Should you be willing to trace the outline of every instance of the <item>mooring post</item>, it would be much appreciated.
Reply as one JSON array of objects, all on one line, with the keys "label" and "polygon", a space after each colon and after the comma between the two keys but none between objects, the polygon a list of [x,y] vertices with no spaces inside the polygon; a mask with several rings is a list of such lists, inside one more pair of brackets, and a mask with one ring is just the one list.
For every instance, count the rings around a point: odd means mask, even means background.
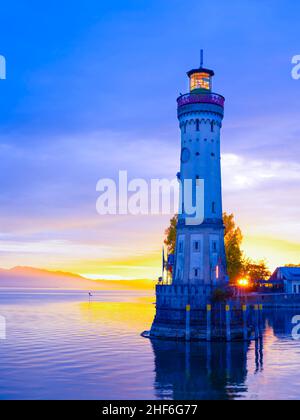
[{"label": "mooring post", "polygon": [[206,344],[207,348],[207,361],[206,365],[208,374],[210,375],[212,371],[212,344],[213,343],[209,342]]},{"label": "mooring post", "polygon": [[227,342],[226,345],[226,374],[227,378],[230,378],[231,374],[231,369],[232,371],[231,364],[231,359],[232,361],[231,354],[231,348],[232,344],[231,342]]},{"label": "mooring post", "polygon": [[211,314],[212,308],[210,304],[208,304],[207,307],[207,330],[206,339],[209,343],[211,340]]},{"label": "mooring post", "polygon": [[186,341],[190,341],[190,312],[191,308],[189,304],[187,305],[186,306]]},{"label": "mooring post", "polygon": [[248,341],[248,334],[247,317],[247,305],[244,304],[242,307],[243,315],[243,333],[244,341]]},{"label": "mooring post", "polygon": [[226,312],[226,339],[228,342],[231,341],[231,319],[230,306],[228,305],[227,304],[225,308]]},{"label": "mooring post", "polygon": [[263,321],[262,316],[263,306],[261,303],[259,306],[259,337],[261,338],[263,335]]},{"label": "mooring post", "polygon": [[186,349],[185,358],[185,370],[186,378],[189,378],[191,374],[191,370],[190,355],[190,349],[191,343],[187,341],[185,344],[185,351]]},{"label": "mooring post", "polygon": [[255,323],[255,340],[258,340],[259,336],[259,307],[257,303],[255,306],[254,304],[254,309],[255,315],[254,313]]}]

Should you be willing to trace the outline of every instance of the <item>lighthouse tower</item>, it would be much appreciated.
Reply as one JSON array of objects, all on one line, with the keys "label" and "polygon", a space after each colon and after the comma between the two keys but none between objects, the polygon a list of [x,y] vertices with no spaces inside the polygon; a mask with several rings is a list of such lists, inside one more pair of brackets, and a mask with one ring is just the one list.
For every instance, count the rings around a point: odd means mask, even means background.
[{"label": "lighthouse tower", "polygon": [[197,340],[201,340],[206,337],[207,310],[210,306],[213,290],[226,284],[227,278],[226,259],[224,241],[224,227],[222,218],[221,164],[220,149],[220,136],[224,111],[224,97],[212,92],[212,80],[215,72],[203,67],[203,54],[201,54],[201,66],[188,72],[190,91],[177,99],[179,125],[181,133],[181,150],[179,179],[181,187],[180,202],[180,210],[178,218],[177,235],[172,282],[160,281],[156,287],[156,315],[150,333],[150,337],[156,337],[178,339],[184,339],[187,334],[187,321],[188,323],[188,335]]},{"label": "lighthouse tower", "polygon": [[[224,228],[222,218],[221,158],[220,153],[220,136],[224,111],[224,97],[212,92],[212,80],[215,72],[203,67],[203,52],[200,68],[192,70],[188,72],[190,90],[188,94],[182,95],[177,99],[179,124],[181,132],[181,163],[179,177],[181,184],[181,203],[177,231],[177,237],[175,261],[175,267],[173,275],[173,283],[180,285],[194,285],[202,289],[203,295],[209,295],[214,287],[226,282],[226,262],[224,242]],[[186,214],[192,203],[192,208],[202,209],[201,216],[194,214]],[[187,192],[189,184],[191,186]]]}]

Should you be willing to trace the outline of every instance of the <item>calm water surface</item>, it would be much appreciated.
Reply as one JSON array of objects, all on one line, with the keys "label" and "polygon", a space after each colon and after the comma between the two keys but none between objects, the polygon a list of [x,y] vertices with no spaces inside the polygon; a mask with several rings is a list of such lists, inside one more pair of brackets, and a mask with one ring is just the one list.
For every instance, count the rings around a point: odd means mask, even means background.
[{"label": "calm water surface", "polygon": [[153,297],[140,292],[99,292],[93,295],[93,301],[89,302],[86,292],[21,291],[15,292],[1,290],[0,295],[0,315],[6,317],[7,329],[7,340],[0,340],[0,399],[7,399],[266,399],[300,398],[300,341],[294,341],[291,336],[292,317],[300,311],[278,311],[274,314],[265,314],[265,329],[263,341],[257,344],[191,344],[157,341],[152,342],[139,336],[141,331],[149,329],[154,313]]}]

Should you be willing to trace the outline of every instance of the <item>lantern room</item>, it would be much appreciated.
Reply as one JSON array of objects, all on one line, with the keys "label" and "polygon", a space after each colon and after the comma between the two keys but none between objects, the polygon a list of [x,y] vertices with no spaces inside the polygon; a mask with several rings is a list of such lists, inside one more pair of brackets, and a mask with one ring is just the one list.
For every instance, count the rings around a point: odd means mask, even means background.
[{"label": "lantern room", "polygon": [[212,77],[214,76],[214,72],[211,70],[205,69],[201,67],[199,69],[195,69],[188,72],[187,74],[190,80],[190,92],[194,93],[205,92],[211,92],[212,90]]}]

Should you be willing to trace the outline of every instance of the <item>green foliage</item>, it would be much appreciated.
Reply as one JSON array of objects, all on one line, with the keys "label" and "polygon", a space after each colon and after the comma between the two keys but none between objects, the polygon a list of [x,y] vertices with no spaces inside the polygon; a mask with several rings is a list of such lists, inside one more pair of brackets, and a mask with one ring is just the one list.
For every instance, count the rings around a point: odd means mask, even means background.
[{"label": "green foliage", "polygon": [[285,267],[296,268],[300,267],[300,264],[289,264],[285,265]]},{"label": "green foliage", "polygon": [[229,290],[227,289],[215,288],[212,295],[212,302],[215,303],[224,303],[231,299],[232,297],[232,292]]},{"label": "green foliage", "polygon": [[245,259],[244,262],[244,268],[245,276],[247,276],[252,284],[253,284],[259,280],[268,280],[271,275],[271,273],[267,266],[266,262],[265,261],[253,262],[253,261],[249,259]]},{"label": "green foliage", "polygon": [[223,213],[223,220],[225,228],[225,246],[227,262],[227,269],[230,281],[234,285],[243,274],[244,270],[244,260],[243,253],[241,249],[241,246],[243,238],[240,228],[236,226],[234,219],[234,215],[232,214]]},{"label": "green foliage", "polygon": [[165,230],[165,234],[166,236],[164,242],[167,247],[168,252],[169,254],[173,254],[175,253],[176,237],[176,228],[178,220],[178,215],[175,215],[170,221],[170,226]]}]

